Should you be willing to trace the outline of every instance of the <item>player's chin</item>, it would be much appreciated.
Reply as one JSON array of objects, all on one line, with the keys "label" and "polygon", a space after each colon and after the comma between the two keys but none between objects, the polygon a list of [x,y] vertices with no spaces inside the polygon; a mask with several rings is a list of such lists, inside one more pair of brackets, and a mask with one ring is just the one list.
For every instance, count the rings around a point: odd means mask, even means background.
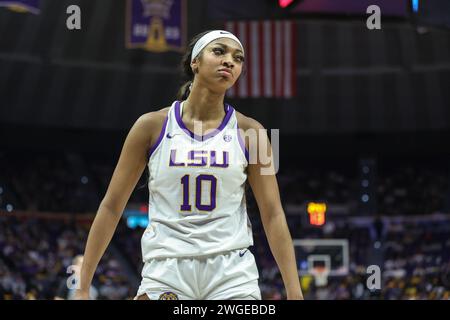
[{"label": "player's chin", "polygon": [[233,86],[235,82],[234,79],[231,79],[219,78],[218,81],[214,81],[214,84],[210,87],[212,90],[214,92],[218,94],[220,93],[224,93]]},{"label": "player's chin", "polygon": [[233,87],[235,83],[235,80],[233,79],[223,79],[220,81],[220,85],[225,91]]}]

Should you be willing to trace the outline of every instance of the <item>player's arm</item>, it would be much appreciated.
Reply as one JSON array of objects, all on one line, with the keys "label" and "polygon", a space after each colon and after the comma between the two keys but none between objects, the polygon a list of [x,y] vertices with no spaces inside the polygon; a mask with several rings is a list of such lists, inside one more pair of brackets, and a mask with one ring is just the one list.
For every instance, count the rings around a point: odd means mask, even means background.
[{"label": "player's arm", "polygon": [[80,277],[80,287],[77,291],[77,298],[84,299],[89,299],[89,289],[96,269],[99,262],[111,240],[130,196],[143,172],[147,163],[148,153],[152,143],[162,126],[161,115],[157,112],[144,114],[137,120],[130,130],[125,141],[117,164],[105,195],[99,206],[97,213],[90,230],[87,241]]},{"label": "player's arm", "polygon": [[[278,184],[276,179],[275,166],[273,161],[272,148],[265,129],[262,125],[253,119],[247,118],[248,124],[246,127],[257,131],[257,147],[253,150],[258,150],[257,155],[252,152],[252,146],[249,146],[250,154],[250,159],[248,167],[248,180],[258,205],[264,229],[273,255],[280,270],[285,287],[288,299],[303,299],[303,295],[301,290],[295,255],[291,236],[287,224],[284,211],[281,203]],[[267,155],[266,161],[259,157],[261,149],[263,155]],[[270,164],[266,163],[270,160]]]}]

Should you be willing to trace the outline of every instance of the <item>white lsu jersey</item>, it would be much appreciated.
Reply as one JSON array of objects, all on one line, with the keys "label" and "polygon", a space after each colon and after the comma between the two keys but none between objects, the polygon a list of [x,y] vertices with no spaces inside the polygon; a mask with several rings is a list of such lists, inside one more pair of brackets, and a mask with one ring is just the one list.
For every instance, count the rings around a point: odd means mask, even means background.
[{"label": "white lsu jersey", "polygon": [[253,245],[253,239],[251,225],[247,215],[245,194],[246,170],[248,163],[248,155],[243,141],[238,131],[238,125],[235,111],[230,105],[225,105],[226,115],[218,128],[204,136],[196,135],[185,126],[182,120],[183,102],[175,101],[169,110],[158,140],[151,149],[148,163],[149,173],[149,224],[141,239],[143,262],[156,258],[181,257],[199,257],[244,248]]}]

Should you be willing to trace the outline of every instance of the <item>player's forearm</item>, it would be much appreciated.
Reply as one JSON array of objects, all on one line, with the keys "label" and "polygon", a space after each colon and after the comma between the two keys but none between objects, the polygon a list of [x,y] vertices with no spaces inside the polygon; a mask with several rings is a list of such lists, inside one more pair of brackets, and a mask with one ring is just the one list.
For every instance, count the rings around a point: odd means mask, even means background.
[{"label": "player's forearm", "polygon": [[292,240],[283,211],[275,214],[271,214],[263,223],[271,250],[274,257],[280,270],[287,293],[288,299],[304,299],[301,290],[294,249],[293,248]]},{"label": "player's forearm", "polygon": [[103,204],[101,204],[92,225],[89,233],[85,250],[83,263],[80,278],[80,290],[88,291],[92,281],[94,274],[99,262],[112,238],[121,216],[121,213],[115,212]]}]

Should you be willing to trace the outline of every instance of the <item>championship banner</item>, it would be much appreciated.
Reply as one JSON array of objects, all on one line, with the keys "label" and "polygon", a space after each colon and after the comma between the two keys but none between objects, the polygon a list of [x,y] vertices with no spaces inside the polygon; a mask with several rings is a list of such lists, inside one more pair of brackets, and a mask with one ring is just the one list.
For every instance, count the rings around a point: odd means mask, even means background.
[{"label": "championship banner", "polygon": [[40,0],[0,0],[0,7],[6,7],[11,10],[17,12],[29,12],[35,14],[39,14],[40,12]]},{"label": "championship banner", "polygon": [[142,48],[152,52],[159,52],[176,51],[181,52],[184,50],[186,41],[186,0],[127,0],[126,21],[126,44],[127,48]]}]

